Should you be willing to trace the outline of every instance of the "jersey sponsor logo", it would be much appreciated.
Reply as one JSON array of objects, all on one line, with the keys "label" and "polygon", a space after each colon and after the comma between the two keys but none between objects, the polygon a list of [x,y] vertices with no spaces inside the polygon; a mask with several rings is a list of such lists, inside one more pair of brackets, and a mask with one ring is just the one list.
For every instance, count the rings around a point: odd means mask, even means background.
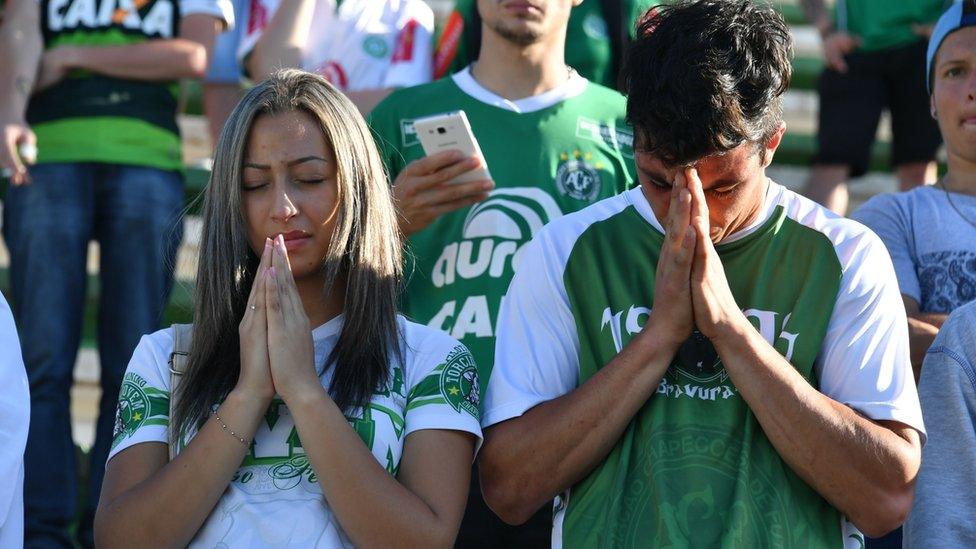
[{"label": "jersey sponsor logo", "polygon": [[619,151],[621,155],[627,158],[633,158],[633,134],[628,130],[613,127],[603,122],[580,116],[577,120],[576,136],[585,139],[599,143],[605,144]]},{"label": "jersey sponsor logo", "polygon": [[434,61],[434,78],[435,80],[447,75],[457,55],[458,49],[464,26],[464,22],[463,18],[459,12],[455,10],[450,15],[445,25],[440,38],[436,47]]},{"label": "jersey sponsor logo", "polygon": [[609,39],[608,27],[604,18],[595,13],[590,13],[584,18],[582,26],[584,33],[592,39],[604,41]]},{"label": "jersey sponsor logo", "polygon": [[51,0],[47,5],[46,21],[48,30],[55,33],[83,28],[88,29],[104,29],[112,27],[119,27],[130,30],[136,30],[149,37],[164,38],[174,38],[177,9],[172,0]]},{"label": "jersey sponsor logo", "polygon": [[402,118],[400,122],[402,146],[406,147],[420,144],[412,119],[406,120]]},{"label": "jersey sponsor logo", "polygon": [[455,411],[459,412],[463,410],[476,418],[480,418],[480,389],[477,368],[472,355],[464,346],[460,345],[453,349],[446,359],[446,363],[440,377],[440,389],[443,396]]},{"label": "jersey sponsor logo", "polygon": [[[657,393],[673,398],[691,398],[708,401],[725,400],[738,393],[729,381],[729,377],[715,349],[705,336],[695,330],[679,349],[677,359],[673,361],[657,389]],[[614,311],[610,306],[604,309],[601,319],[601,331],[608,331],[615,351],[619,354],[631,338],[642,330],[650,315],[651,308],[634,305],[624,310]],[[742,312],[770,345],[785,344],[784,357],[791,361],[799,334],[786,331],[792,313],[782,315],[776,312],[750,308]]]},{"label": "jersey sponsor logo", "polygon": [[[488,198],[470,209],[464,221],[461,241],[446,244],[434,265],[429,279],[436,288],[448,287],[460,280],[469,280],[485,276],[493,278],[508,276],[516,270],[522,249],[544,225],[561,216],[562,212],[552,196],[543,190],[535,187],[519,187],[493,190]],[[493,337],[494,324],[489,311],[488,295],[472,295],[465,298],[459,308],[457,300],[446,301],[427,325],[446,332],[459,339],[471,334],[477,337]]]},{"label": "jersey sponsor logo", "polygon": [[404,62],[408,62],[412,61],[414,51],[416,30],[419,24],[416,19],[410,19],[397,36],[396,45],[394,49],[394,53],[391,59],[392,63]]},{"label": "jersey sponsor logo", "polygon": [[361,45],[363,51],[369,56],[380,59],[385,58],[388,54],[390,49],[389,45],[383,35],[377,35],[373,34],[365,37]]},{"label": "jersey sponsor logo", "polygon": [[594,164],[588,163],[592,158],[592,153],[582,153],[577,150],[572,153],[561,153],[562,163],[558,166],[555,179],[555,185],[560,194],[582,201],[591,202],[598,198],[601,187],[601,181],[599,170],[603,168],[602,163],[598,162]]}]

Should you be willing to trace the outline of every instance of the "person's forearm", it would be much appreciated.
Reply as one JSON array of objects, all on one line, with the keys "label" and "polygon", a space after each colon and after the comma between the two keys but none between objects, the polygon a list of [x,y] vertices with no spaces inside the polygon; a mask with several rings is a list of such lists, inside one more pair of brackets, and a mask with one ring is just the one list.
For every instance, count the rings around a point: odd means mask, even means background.
[{"label": "person's forearm", "polygon": [[732,333],[713,341],[730,377],[763,428],[764,432],[785,462],[806,482],[869,536],[881,535],[898,526],[910,508],[914,482],[920,463],[919,445],[859,415],[848,407],[831,399],[811,386],[744,318]]},{"label": "person's forearm", "polygon": [[823,36],[832,26],[832,18],[828,8],[823,0],[800,0],[800,4],[808,22],[816,27]]},{"label": "person's forearm", "polygon": [[303,52],[308,39],[317,0],[282,0],[247,59],[247,69],[252,80],[257,81],[265,79],[277,69],[301,66]]},{"label": "person's forearm", "polygon": [[399,482],[383,468],[350,425],[341,411],[322,388],[318,386],[294,397],[283,397],[291,412],[303,447],[329,505],[342,527],[355,546],[378,547],[451,547],[456,533],[456,524],[437,515],[429,505]]},{"label": "person's forearm", "polygon": [[0,120],[23,120],[43,51],[43,46],[37,16],[38,4],[31,0],[8,0],[6,17],[0,27],[0,51],[9,53],[0,56],[0,97],[5,98],[0,103]]},{"label": "person's forearm", "polygon": [[509,524],[520,524],[558,494],[581,480],[609,454],[634,416],[656,390],[676,351],[677,346],[664,344],[655,336],[653,311],[647,326],[612,360],[577,389],[561,397],[534,407],[521,416],[488,428],[485,433],[486,441],[479,457],[481,484],[486,501],[493,511]]},{"label": "person's forearm", "polygon": [[[177,457],[159,470],[151,477],[99,507],[95,527],[97,545],[103,547],[162,546],[186,546],[201,527],[226,489],[248,451],[248,447],[230,435],[212,416]],[[232,391],[218,409],[217,414],[227,427],[248,440],[252,439],[267,408],[267,401]]]},{"label": "person's forearm", "polygon": [[207,68],[207,57],[206,48],[198,42],[182,38],[160,40],[152,40],[136,44],[116,46],[65,46],[65,65],[70,69],[83,69],[107,76],[127,79],[153,81],[173,80],[183,78],[202,78]]},{"label": "person's forearm", "polygon": [[[946,315],[929,315],[917,313],[907,316],[910,348],[910,354],[914,377],[917,384],[920,377],[922,366],[927,352],[938,334],[939,328],[944,320]],[[941,319],[932,319],[939,322],[938,326],[921,319],[930,316],[941,316]]]}]

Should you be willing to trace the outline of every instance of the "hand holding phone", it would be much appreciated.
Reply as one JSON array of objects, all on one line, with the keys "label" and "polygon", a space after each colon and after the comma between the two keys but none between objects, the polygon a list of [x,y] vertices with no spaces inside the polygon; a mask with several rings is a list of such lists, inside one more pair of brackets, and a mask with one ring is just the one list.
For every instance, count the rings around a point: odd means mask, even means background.
[{"label": "hand holding phone", "polygon": [[414,128],[427,156],[429,157],[445,151],[456,150],[468,157],[476,157],[481,159],[481,166],[452,178],[449,183],[456,184],[491,179],[490,174],[479,145],[470,126],[464,111],[454,111],[422,118],[414,120]]}]

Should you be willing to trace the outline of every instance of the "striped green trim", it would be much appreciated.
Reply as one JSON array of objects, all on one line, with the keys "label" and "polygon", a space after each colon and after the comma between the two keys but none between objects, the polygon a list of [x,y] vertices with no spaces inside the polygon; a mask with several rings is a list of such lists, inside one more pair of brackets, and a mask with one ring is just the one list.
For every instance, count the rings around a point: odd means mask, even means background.
[{"label": "striped green trim", "polygon": [[95,162],[142,166],[168,170],[183,170],[182,154],[179,136],[143,121],[130,118],[114,117],[88,117],[59,120],[41,123],[33,127],[38,143],[38,163],[73,162]]}]

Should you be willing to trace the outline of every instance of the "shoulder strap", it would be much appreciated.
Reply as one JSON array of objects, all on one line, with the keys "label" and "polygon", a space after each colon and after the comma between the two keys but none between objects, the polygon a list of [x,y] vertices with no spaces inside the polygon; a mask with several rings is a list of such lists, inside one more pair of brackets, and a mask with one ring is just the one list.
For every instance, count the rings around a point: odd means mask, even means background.
[{"label": "shoulder strap", "polygon": [[172,324],[174,345],[169,358],[170,382],[169,416],[170,422],[169,458],[171,462],[177,454],[177,438],[172,430],[175,426],[171,424],[178,401],[180,384],[187,365],[192,337],[192,324]]}]

